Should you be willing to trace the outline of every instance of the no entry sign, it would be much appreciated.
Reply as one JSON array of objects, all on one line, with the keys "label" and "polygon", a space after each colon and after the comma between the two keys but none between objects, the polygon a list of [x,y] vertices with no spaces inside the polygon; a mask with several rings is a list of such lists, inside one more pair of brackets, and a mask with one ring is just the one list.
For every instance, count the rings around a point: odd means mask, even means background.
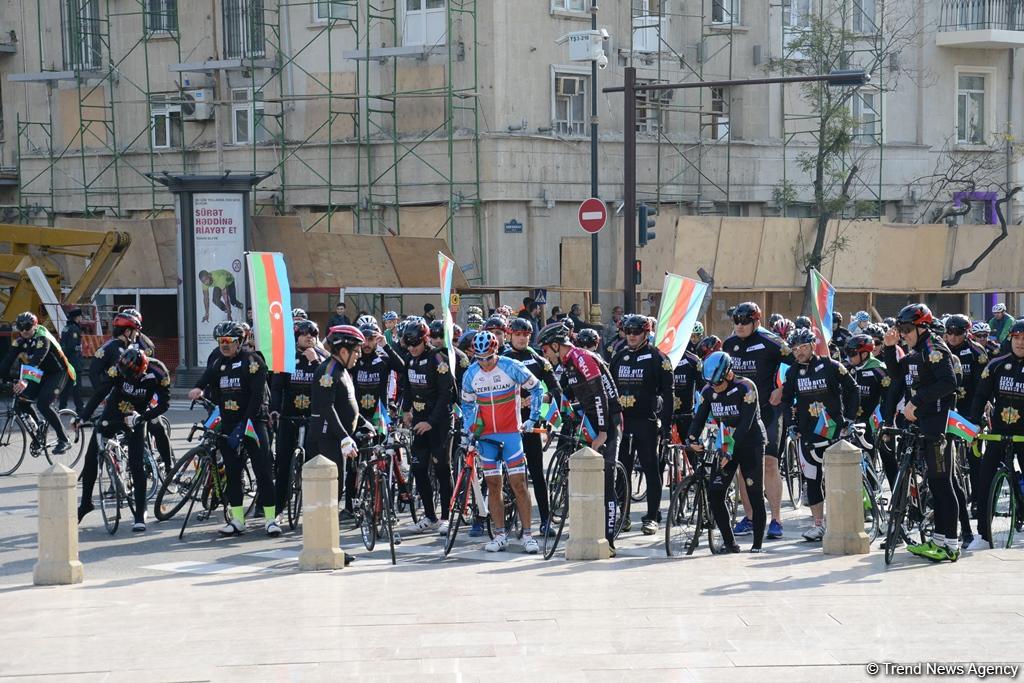
[{"label": "no entry sign", "polygon": [[588,233],[594,234],[600,231],[606,223],[607,219],[607,208],[604,202],[597,198],[592,197],[582,202],[578,211],[578,221],[581,228]]}]

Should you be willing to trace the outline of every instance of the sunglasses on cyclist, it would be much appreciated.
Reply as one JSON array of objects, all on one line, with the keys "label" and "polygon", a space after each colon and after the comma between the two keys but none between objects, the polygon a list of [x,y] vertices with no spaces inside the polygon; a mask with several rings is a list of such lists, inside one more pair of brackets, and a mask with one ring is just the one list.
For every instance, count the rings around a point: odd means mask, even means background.
[{"label": "sunglasses on cyclist", "polygon": [[735,325],[746,325],[754,323],[754,319],[748,316],[743,316],[741,317],[733,317],[733,321]]},{"label": "sunglasses on cyclist", "polygon": [[228,344],[238,342],[239,338],[231,336],[222,336],[217,338],[218,344]]},{"label": "sunglasses on cyclist", "polygon": [[966,329],[946,327],[946,333],[951,336],[962,336],[966,334]]}]

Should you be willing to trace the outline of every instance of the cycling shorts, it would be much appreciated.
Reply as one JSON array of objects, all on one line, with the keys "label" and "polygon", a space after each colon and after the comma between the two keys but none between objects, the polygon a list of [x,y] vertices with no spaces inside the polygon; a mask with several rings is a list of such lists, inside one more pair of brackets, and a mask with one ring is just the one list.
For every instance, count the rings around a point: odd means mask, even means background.
[{"label": "cycling shorts", "polygon": [[[481,436],[477,444],[478,452],[485,476],[501,476],[500,461],[504,461],[509,475],[525,473],[526,462],[522,439],[520,432],[488,434]],[[502,446],[500,449],[494,442],[501,442]]]}]

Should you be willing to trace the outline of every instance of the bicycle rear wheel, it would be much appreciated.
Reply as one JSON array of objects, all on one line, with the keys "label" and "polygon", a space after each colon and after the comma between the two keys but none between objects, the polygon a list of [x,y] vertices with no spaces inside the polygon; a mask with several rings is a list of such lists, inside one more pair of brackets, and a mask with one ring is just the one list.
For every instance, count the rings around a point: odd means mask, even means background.
[{"label": "bicycle rear wheel", "polygon": [[874,542],[881,534],[883,520],[880,508],[878,504],[877,497],[872,491],[865,477],[862,489],[863,506],[865,516],[864,525],[864,529],[869,539],[869,544]]},{"label": "bicycle rear wheel", "polygon": [[147,446],[144,451],[144,467],[146,478],[147,493],[146,500],[153,500],[155,496],[162,484],[163,476],[159,465],[154,457],[152,450]]},{"label": "bicycle rear wheel", "polygon": [[388,538],[391,561],[393,565],[397,564],[396,552],[395,547],[394,514],[389,490],[384,477],[377,476],[378,485],[377,487],[379,495],[378,505],[380,524],[380,532]]},{"label": "bicycle rear wheel", "polygon": [[987,509],[990,544],[992,548],[1011,548],[1016,531],[1016,524],[1019,513],[1017,506],[1017,496],[1014,491],[1014,482],[1007,471],[1001,468],[997,473],[990,489]]},{"label": "bicycle rear wheel", "polygon": [[794,439],[789,439],[786,445],[783,462],[784,474],[788,497],[793,508],[798,510],[801,505],[801,472],[798,451],[798,447]]},{"label": "bicycle rear wheel", "polygon": [[0,476],[7,476],[13,474],[21,464],[24,459],[27,450],[28,440],[23,427],[14,417],[11,412],[4,419],[4,423],[0,432]]},{"label": "bicycle rear wheel", "polygon": [[626,519],[630,513],[630,501],[631,497],[630,484],[630,480],[622,463],[617,461],[615,465],[614,486],[616,509],[615,532],[613,538],[617,539],[622,530]]},{"label": "bicycle rear wheel", "polygon": [[471,473],[468,469],[463,471],[457,487],[449,513],[448,528],[445,540],[444,553],[444,558],[449,555],[453,547],[456,538],[463,521],[463,515],[466,510],[470,486],[469,478]]},{"label": "bicycle rear wheel", "polygon": [[110,535],[114,535],[117,531],[120,519],[121,494],[114,468],[109,459],[108,453],[100,453],[101,460],[97,475],[97,483],[101,512],[106,530]]},{"label": "bicycle rear wheel", "polygon": [[200,458],[206,451],[200,447],[189,450],[175,465],[171,472],[163,481],[158,490],[154,504],[154,515],[158,521],[166,521],[174,517],[188,501],[187,495],[191,488],[199,467]]},{"label": "bicycle rear wheel", "polygon": [[639,457],[637,457],[633,470],[631,480],[631,502],[641,502],[646,500],[647,494],[647,484],[643,470],[640,466],[639,461]]},{"label": "bicycle rear wheel", "polygon": [[297,527],[301,513],[302,493],[302,467],[304,463],[305,454],[303,449],[299,448],[293,453],[291,465],[289,469],[289,494],[287,504],[287,514],[289,529],[293,530]]},{"label": "bicycle rear wheel", "polygon": [[903,521],[905,517],[909,496],[909,484],[906,480],[907,472],[902,472],[897,479],[895,489],[892,494],[886,528],[885,549],[885,564],[891,564],[896,548],[903,540],[905,533],[903,527]]},{"label": "bicycle rear wheel", "polygon": [[665,529],[665,545],[667,557],[678,557],[691,554],[696,546],[694,541],[699,538],[696,497],[696,485],[691,481],[684,481],[676,486],[673,492]]},{"label": "bicycle rear wheel", "polygon": [[357,523],[361,533],[362,540],[367,551],[373,551],[377,538],[377,525],[374,516],[374,485],[375,477],[372,471],[372,466],[367,466],[363,472],[359,486],[359,498],[355,515]]},{"label": "bicycle rear wheel", "polygon": [[71,428],[72,421],[77,419],[77,413],[70,409],[58,410],[58,417],[66,434],[71,440],[71,448],[60,455],[53,452],[58,442],[58,437],[51,430],[47,431],[47,443],[44,454],[49,464],[59,463],[73,469],[82,456],[86,440],[79,434],[73,437],[74,432]]},{"label": "bicycle rear wheel", "polygon": [[558,471],[552,479],[555,485],[554,489],[549,485],[548,491],[549,501],[549,516],[548,523],[549,527],[555,526],[554,537],[548,532],[543,533],[543,546],[542,551],[545,560],[550,559],[555,552],[563,534],[569,511],[568,486],[568,479],[564,471],[564,462],[558,462],[552,461]]},{"label": "bicycle rear wheel", "polygon": [[516,496],[514,491],[511,486],[507,473],[504,473],[503,480],[504,513],[506,533],[510,536],[521,540],[523,533],[522,521],[519,515]]},{"label": "bicycle rear wheel", "polygon": [[211,467],[212,460],[202,459],[188,489],[185,494],[184,499],[188,501],[188,507],[178,536],[179,540],[182,540],[193,509],[196,501],[203,505],[207,490],[212,488],[212,481],[213,473]]}]

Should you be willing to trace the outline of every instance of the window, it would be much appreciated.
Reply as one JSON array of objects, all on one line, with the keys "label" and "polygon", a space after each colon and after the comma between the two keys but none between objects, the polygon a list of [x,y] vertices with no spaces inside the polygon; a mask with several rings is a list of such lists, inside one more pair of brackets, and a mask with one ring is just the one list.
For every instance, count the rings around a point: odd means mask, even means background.
[{"label": "window", "polygon": [[351,14],[349,6],[340,0],[317,0],[314,4],[314,21],[327,21],[331,19],[347,19],[351,18]]},{"label": "window", "polygon": [[232,89],[232,143],[240,145],[267,142],[271,137],[265,125],[263,92],[254,92],[251,88]]},{"label": "window", "polygon": [[783,0],[784,44],[789,54],[785,55],[787,59],[799,60],[804,59],[804,53],[800,46],[793,43],[800,43],[811,24],[812,11],[811,6],[812,0]]},{"label": "window", "polygon": [[567,136],[585,136],[586,124],[586,94],[588,78],[581,75],[556,73],[554,79],[554,96],[553,129],[556,134]]},{"label": "window", "polygon": [[173,33],[178,31],[177,6],[177,0],[145,0],[145,9],[144,20],[147,33]]},{"label": "window", "polygon": [[180,102],[174,101],[177,96],[168,94],[156,94],[151,97],[150,109],[151,113],[152,148],[158,149],[181,148],[183,140],[182,118]]},{"label": "window", "polygon": [[876,0],[853,0],[852,30],[856,33],[861,34],[868,34],[877,32],[876,13]]},{"label": "window", "polygon": [[[667,130],[667,119],[665,107],[671,100],[673,91],[669,90],[654,91],[638,90],[636,94],[636,103],[637,107],[636,118],[636,132],[654,135]],[[656,81],[644,81],[644,83],[653,83]]]},{"label": "window", "polygon": [[633,16],[656,16],[661,14],[661,0],[632,0]]},{"label": "window", "polygon": [[584,5],[584,0],[552,0],[551,6],[552,10],[569,11],[584,11],[587,9]]},{"label": "window", "polygon": [[445,4],[445,0],[402,0],[404,4],[403,45],[444,45],[446,40],[447,18]]},{"label": "window", "polygon": [[98,69],[101,64],[101,46],[99,28],[99,0],[63,0],[61,5],[62,15],[62,27],[65,69],[72,70]]},{"label": "window", "polygon": [[861,88],[855,92],[851,98],[851,114],[854,121],[853,139],[854,143],[871,144],[879,143],[878,134],[881,127],[880,106],[880,95],[878,91],[867,88]]},{"label": "window", "polygon": [[729,104],[728,99],[729,95],[727,89],[719,86],[718,88],[711,88],[711,112],[709,116],[709,126],[711,139],[716,140],[725,140],[729,139]]},{"label": "window", "polygon": [[977,73],[957,73],[957,110],[956,117],[957,143],[965,145],[985,145],[987,135],[986,124],[986,75]]},{"label": "window", "polygon": [[740,6],[741,0],[712,0],[712,22],[718,24],[740,24]]},{"label": "window", "polygon": [[265,48],[263,6],[263,0],[223,0],[223,22],[225,59],[253,58],[265,56]]}]

